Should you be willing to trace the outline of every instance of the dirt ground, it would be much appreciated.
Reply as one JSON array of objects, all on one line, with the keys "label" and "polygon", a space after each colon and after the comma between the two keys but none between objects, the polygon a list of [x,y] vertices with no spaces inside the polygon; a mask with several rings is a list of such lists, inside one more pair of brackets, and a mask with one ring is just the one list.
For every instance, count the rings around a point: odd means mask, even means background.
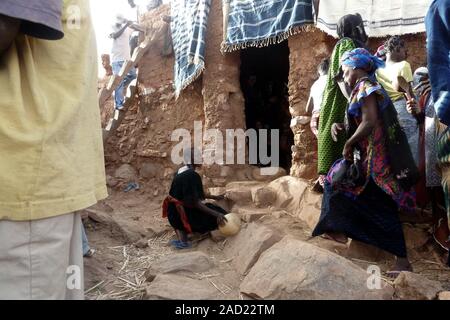
[{"label": "dirt ground", "polygon": [[[90,244],[96,251],[93,257],[85,259],[85,286],[86,298],[91,300],[118,299],[144,299],[147,282],[145,272],[154,263],[164,257],[176,254],[180,251],[171,248],[167,242],[176,236],[166,220],[161,217],[161,197],[154,197],[144,188],[140,190],[127,192],[120,190],[111,190],[109,198],[83,212],[84,220]],[[217,289],[217,299],[247,299],[239,293],[239,286],[243,279],[232,267],[231,260],[226,258],[222,251],[228,239],[218,237],[201,240],[194,244],[194,248],[183,251],[202,251],[210,257],[216,267],[206,273],[194,274],[199,279],[207,279],[211,286]],[[348,253],[347,246],[318,238],[310,238],[311,231],[302,221],[287,214],[274,216],[269,214],[261,217],[258,222],[284,235],[289,235],[344,256]],[[419,249],[409,253],[415,271],[429,279],[440,281],[446,290],[450,289],[450,270],[442,264],[443,252],[430,237],[429,241]],[[363,268],[376,263],[363,258],[353,256],[346,257]],[[385,273],[394,262],[392,257],[387,256],[382,263],[376,262]],[[425,229],[427,226],[415,225]],[[108,217],[114,217],[111,222]]]}]

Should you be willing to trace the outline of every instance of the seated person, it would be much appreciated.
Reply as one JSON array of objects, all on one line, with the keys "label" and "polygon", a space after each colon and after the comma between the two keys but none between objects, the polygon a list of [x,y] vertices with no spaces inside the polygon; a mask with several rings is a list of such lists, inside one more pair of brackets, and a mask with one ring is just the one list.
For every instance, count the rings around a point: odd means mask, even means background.
[{"label": "seated person", "polygon": [[[171,241],[171,245],[178,249],[182,249],[192,247],[188,239],[188,234],[197,233],[203,234],[217,229],[219,225],[223,225],[227,221],[225,217],[226,211],[220,207],[210,203],[204,203],[205,197],[202,181],[200,176],[195,170],[198,165],[195,163],[194,150],[185,150],[184,161],[185,165],[178,170],[173,179],[169,193],[163,204],[163,217],[167,217],[171,225],[175,230],[178,240]],[[208,196],[209,199],[220,200],[224,198],[223,196]]]}]

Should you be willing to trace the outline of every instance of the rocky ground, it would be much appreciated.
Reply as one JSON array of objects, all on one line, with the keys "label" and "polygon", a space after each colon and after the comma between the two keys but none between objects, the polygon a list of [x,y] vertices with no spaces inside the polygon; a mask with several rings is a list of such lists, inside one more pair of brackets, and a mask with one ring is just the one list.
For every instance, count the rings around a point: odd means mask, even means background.
[{"label": "rocky ground", "polygon": [[[152,186],[142,185],[140,190],[123,191],[123,186],[110,189],[110,198],[82,212],[91,246],[97,250],[93,258],[85,258],[85,290],[88,299],[432,299],[449,299],[450,281],[450,270],[442,264],[443,251],[435,244],[430,235],[428,224],[418,222],[403,224],[410,257],[415,273],[404,273],[394,282],[383,276],[395,262],[392,256],[375,248],[353,241],[345,245],[318,238],[310,238],[311,229],[316,223],[320,210],[320,196],[311,192],[307,183],[298,179],[287,176],[271,181],[232,182],[223,188],[210,189],[211,193],[227,193],[229,200],[219,203],[225,208],[240,215],[243,224],[240,233],[233,237],[225,238],[215,232],[212,238],[197,241],[192,249],[179,251],[173,249],[166,243],[175,236],[166,220],[161,218],[161,196],[153,196]],[[375,265],[381,269],[382,275],[379,285],[369,278],[368,268]]]}]

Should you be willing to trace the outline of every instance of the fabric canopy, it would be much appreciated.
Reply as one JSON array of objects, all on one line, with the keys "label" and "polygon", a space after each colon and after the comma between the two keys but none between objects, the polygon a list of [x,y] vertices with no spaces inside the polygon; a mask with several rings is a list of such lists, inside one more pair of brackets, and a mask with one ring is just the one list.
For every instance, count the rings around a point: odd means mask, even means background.
[{"label": "fabric canopy", "polygon": [[222,46],[222,52],[229,52],[249,47],[260,47],[280,42],[286,39],[291,35],[297,33],[308,24],[310,25],[314,24],[312,0],[223,0],[224,26],[224,40]]},{"label": "fabric canopy", "polygon": [[364,20],[366,31],[369,37],[382,37],[392,35],[399,35],[425,32],[425,28],[424,19],[431,1],[431,0],[346,0],[320,0],[317,23],[317,27],[336,38],[337,21],[344,15],[349,14],[360,13]]}]

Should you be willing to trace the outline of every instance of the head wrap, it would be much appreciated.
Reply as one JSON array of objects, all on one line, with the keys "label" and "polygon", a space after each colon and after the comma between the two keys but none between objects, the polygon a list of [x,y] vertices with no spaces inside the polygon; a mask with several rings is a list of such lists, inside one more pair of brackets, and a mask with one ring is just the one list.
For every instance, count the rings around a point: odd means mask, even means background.
[{"label": "head wrap", "polygon": [[337,34],[340,39],[345,38],[345,37],[350,38],[355,42],[358,47],[364,47],[366,41],[368,37],[365,31],[363,20],[360,14],[359,13],[355,14],[349,14],[344,16],[340,18],[337,24]]},{"label": "head wrap", "polygon": [[348,66],[354,69],[362,69],[368,71],[371,75],[379,68],[385,65],[384,61],[379,58],[372,55],[366,49],[362,48],[357,48],[350,51],[344,53],[341,59],[341,66]]},{"label": "head wrap", "polygon": [[382,58],[386,58],[387,51],[384,44],[380,46],[379,46],[375,54],[375,56],[383,60],[386,60]]}]

